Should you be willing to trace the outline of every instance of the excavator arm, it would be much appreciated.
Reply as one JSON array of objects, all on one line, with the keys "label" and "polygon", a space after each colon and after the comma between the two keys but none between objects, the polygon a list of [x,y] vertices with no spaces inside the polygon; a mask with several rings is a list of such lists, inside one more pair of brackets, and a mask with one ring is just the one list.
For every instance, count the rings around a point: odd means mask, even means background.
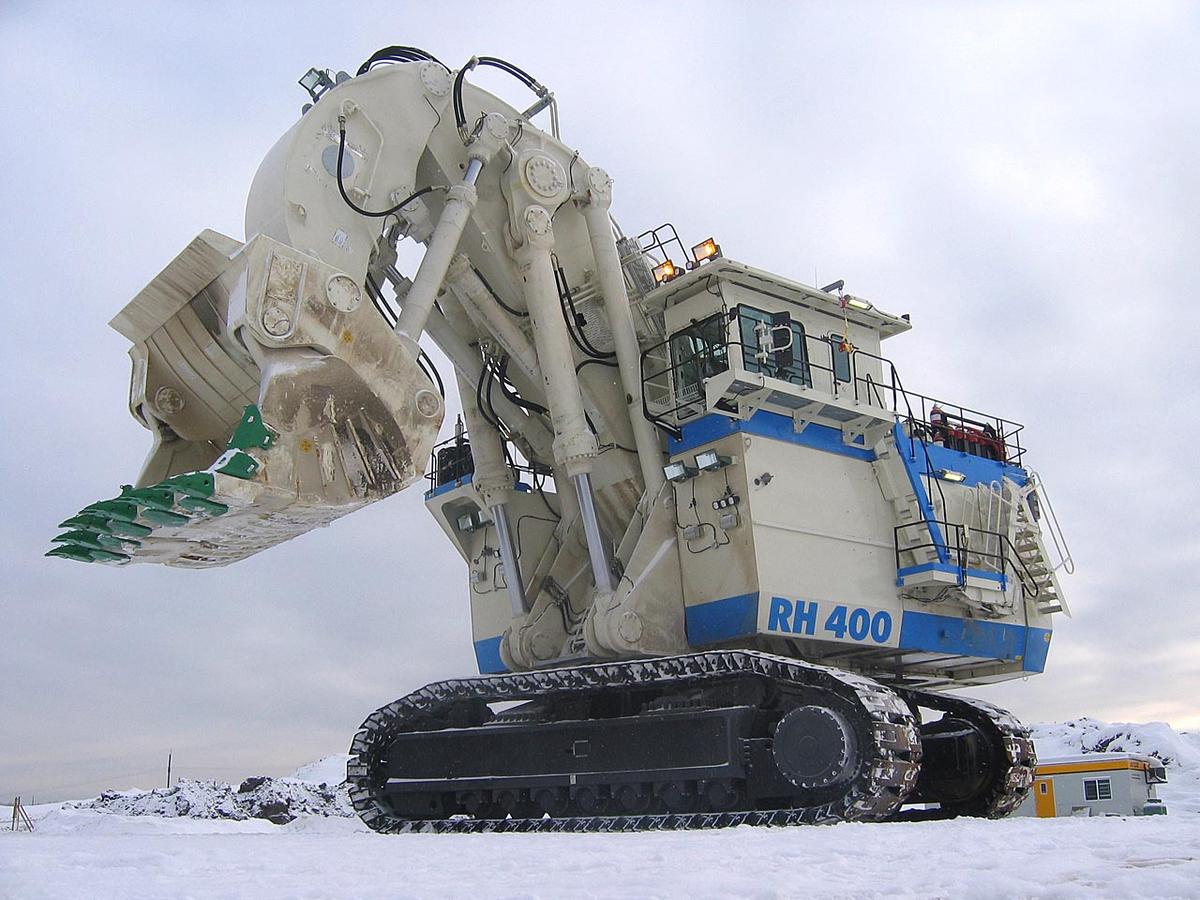
[{"label": "excavator arm", "polygon": [[[148,562],[195,567],[229,564],[402,490],[421,477],[444,415],[444,393],[422,362],[419,341],[427,335],[454,364],[471,441],[472,487],[481,517],[494,525],[510,613],[519,621],[537,621],[567,593],[576,608],[606,610],[587,623],[587,644],[604,655],[631,649],[608,618],[624,616],[624,631],[647,649],[682,649],[682,600],[677,561],[660,550],[675,539],[663,500],[663,437],[642,413],[640,352],[650,328],[643,315],[635,321],[609,210],[612,179],[528,119],[554,101],[547,88],[495,57],[474,58],[455,74],[421,51],[391,47],[352,78],[319,78],[313,104],[265,157],[250,189],[244,243],[208,230],[196,238],[111,324],[132,342],[131,413],[153,433],[153,447],[136,484],[68,519],[50,555],[109,564]],[[521,505],[510,446],[534,469],[554,473],[556,526],[537,549],[540,567],[521,562],[513,504]],[[514,75],[536,93],[534,105],[522,112],[468,82],[470,71],[491,64]],[[517,627],[504,657],[517,666],[562,653],[568,634]],[[631,566],[654,566],[662,586],[642,593],[667,610],[633,626],[619,603],[632,587]],[[610,348],[599,354],[575,333],[584,321],[566,285],[591,284],[588,315]],[[397,243],[407,239],[425,246],[420,265],[410,277],[397,270]],[[635,552],[643,530],[654,547]],[[623,448],[602,459],[602,448]]]}]

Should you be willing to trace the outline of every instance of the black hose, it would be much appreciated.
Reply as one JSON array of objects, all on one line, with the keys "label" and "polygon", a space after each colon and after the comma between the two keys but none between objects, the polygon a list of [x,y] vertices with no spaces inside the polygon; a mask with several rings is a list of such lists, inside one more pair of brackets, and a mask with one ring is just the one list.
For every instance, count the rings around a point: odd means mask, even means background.
[{"label": "black hose", "polygon": [[346,204],[354,211],[364,216],[375,218],[382,218],[395,214],[415,199],[440,188],[436,186],[428,186],[417,191],[388,209],[381,211],[369,211],[358,206],[351,200],[344,187],[343,174],[343,161],[345,150],[345,116],[339,116],[339,150],[336,168],[336,179],[340,195]]},{"label": "black hose", "polygon": [[489,293],[499,306],[512,315],[519,317],[529,317],[528,311],[521,311],[510,306],[504,302],[483,275],[477,268],[471,267]]},{"label": "black hose", "polygon": [[466,126],[465,111],[462,95],[462,89],[466,73],[475,67],[478,63],[477,58],[471,58],[456,74],[453,84],[452,99],[456,125],[461,135]]},{"label": "black hose", "polygon": [[443,381],[436,367],[424,349],[420,349],[418,359],[418,364],[422,371],[435,382],[440,395],[444,399],[446,395]]},{"label": "black hose", "polygon": [[490,378],[490,370],[491,364],[490,360],[485,359],[484,364],[482,368],[480,377],[476,385],[476,394],[477,406],[481,414],[487,422],[503,435],[503,429],[501,428],[497,419],[490,415],[485,402],[484,388],[484,382]]},{"label": "black hose", "polygon": [[462,88],[466,73],[478,66],[488,66],[497,68],[513,76],[540,97],[546,96],[546,89],[543,85],[522,69],[500,58],[485,56],[473,58],[459,70],[455,77],[453,91],[453,102],[456,124],[461,134],[466,125],[465,110],[462,95]]},{"label": "black hose", "polygon": [[505,357],[501,362],[498,371],[498,382],[504,396],[516,405],[535,414],[546,415],[550,414],[548,408],[534,402],[523,399],[506,383],[507,368],[509,361],[509,357]]},{"label": "black hose", "polygon": [[577,374],[580,370],[589,365],[599,365],[611,368],[619,368],[619,364],[610,360],[598,359],[590,357],[582,361],[574,368]]},{"label": "black hose", "polygon": [[397,318],[395,313],[387,302],[382,292],[369,273],[366,276],[366,286],[367,292],[377,310],[389,326],[394,328]]},{"label": "black hose", "polygon": [[557,266],[556,271],[556,283],[558,287],[560,305],[571,338],[580,351],[586,355],[596,359],[611,359],[617,357],[615,352],[600,351],[592,345],[580,327],[577,335],[576,328],[579,324],[579,315],[576,308],[562,266]]},{"label": "black hose", "polygon": [[503,437],[505,433],[502,423],[502,420],[495,408],[493,397],[493,390],[497,379],[496,374],[497,365],[493,363],[491,369],[491,374],[488,380],[484,398],[488,410],[496,425],[497,429]]},{"label": "black hose", "polygon": [[542,85],[528,73],[516,66],[500,58],[486,56],[479,58],[479,64],[498,68],[512,75],[536,92]]},{"label": "black hose", "polygon": [[430,54],[418,48],[406,46],[390,46],[376,51],[369,59],[360,66],[356,74],[363,75],[377,64],[382,63],[430,61],[446,66]]}]

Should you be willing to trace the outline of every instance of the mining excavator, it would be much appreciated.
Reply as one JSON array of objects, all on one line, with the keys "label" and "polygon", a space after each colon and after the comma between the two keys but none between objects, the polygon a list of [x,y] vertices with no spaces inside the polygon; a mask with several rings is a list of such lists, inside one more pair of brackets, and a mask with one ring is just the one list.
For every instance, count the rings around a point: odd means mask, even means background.
[{"label": "mining excavator", "polygon": [[[347,776],[359,815],[375,831],[626,830],[1008,814],[1028,792],[1036,757],[1028,732],[1007,711],[947,692],[1042,672],[1056,614],[1068,612],[1058,578],[1073,564],[1043,487],[1027,464],[1021,424],[907,388],[880,346],[911,324],[836,284],[809,286],[728,258],[714,237],[687,248],[671,224],[628,235],[612,219],[613,179],[560,139],[557,99],[541,82],[502,58],[475,56],[455,71],[415,47],[388,46],[353,74],[312,68],[300,81],[312,101],[264,159],[248,194],[244,241],[204,230],[111,323],[132,345],[131,412],[154,436],[138,482],[68,518],[49,555],[93,564],[229,565],[425,480],[425,506],[465,562],[478,675],[428,685],[369,714],[353,742]],[[472,83],[489,66],[513,78],[530,102],[522,111]],[[448,395],[456,393],[462,413],[442,431]],[[439,348],[445,379],[421,344]]]}]

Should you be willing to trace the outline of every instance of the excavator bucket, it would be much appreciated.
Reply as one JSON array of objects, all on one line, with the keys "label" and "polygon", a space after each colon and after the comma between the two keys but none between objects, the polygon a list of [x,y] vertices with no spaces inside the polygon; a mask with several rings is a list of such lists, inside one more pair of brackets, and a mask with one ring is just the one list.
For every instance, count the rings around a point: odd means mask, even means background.
[{"label": "excavator bucket", "polygon": [[193,568],[226,565],[285,541],[405,488],[421,477],[443,416],[443,398],[371,304],[363,302],[360,285],[353,278],[312,257],[260,235],[244,245],[215,231],[204,231],[110,323],[133,343],[130,412],[153,433],[154,444],[135,485],[125,485],[117,496],[91,504],[66,521],[47,556],[117,565],[146,561]]}]

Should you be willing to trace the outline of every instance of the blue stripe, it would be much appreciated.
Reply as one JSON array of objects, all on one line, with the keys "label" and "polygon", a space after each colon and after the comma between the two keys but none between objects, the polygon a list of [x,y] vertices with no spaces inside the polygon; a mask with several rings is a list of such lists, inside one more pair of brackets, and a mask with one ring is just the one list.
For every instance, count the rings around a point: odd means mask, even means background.
[{"label": "blue stripe", "polygon": [[447,492],[472,482],[473,478],[473,474],[468,473],[459,479],[449,481],[437,486],[431,490],[424,493],[425,500],[428,500]]},{"label": "blue stripe", "polygon": [[947,469],[961,473],[966,476],[965,485],[972,486],[979,484],[989,485],[994,482],[1001,483],[1003,478],[1007,477],[1019,485],[1024,486],[1028,478],[1026,471],[1017,466],[947,448],[941,445],[926,442],[925,446],[929,454],[930,461],[935,472],[941,469]]},{"label": "blue stripe", "polygon": [[[459,479],[439,485],[433,489],[425,492],[424,499],[428,500],[447,492],[462,486],[473,482],[473,473],[468,473]],[[514,489],[519,492],[530,492],[532,489],[530,485],[518,481],[514,485]]]},{"label": "blue stripe", "polygon": [[480,674],[490,674],[509,671],[500,656],[501,635],[496,637],[473,642]]},{"label": "blue stripe", "polygon": [[918,505],[941,563],[948,563],[949,555],[945,540],[940,527],[935,520],[936,518],[925,484],[922,479],[922,470],[917,467],[913,452],[906,452],[902,445],[909,441],[910,447],[914,444],[904,432],[902,423],[897,422],[894,427],[894,433],[897,454],[903,463],[911,486],[916,496]]},{"label": "blue stripe", "polygon": [[1023,670],[1029,672],[1043,672],[1048,654],[1051,630],[1010,624],[936,615],[928,613],[907,611],[903,614],[899,648],[906,650],[948,654],[1009,661],[1021,661]]},{"label": "blue stripe", "polygon": [[686,607],[686,625],[688,640],[692,646],[700,646],[757,632],[759,595],[755,592]]},{"label": "blue stripe", "polygon": [[797,434],[793,418],[764,410],[757,410],[749,420],[744,421],[717,414],[710,414],[682,425],[682,439],[669,438],[669,453],[673,456],[713,442],[735,433],[743,433],[766,437],[867,461],[876,459],[873,450],[844,444],[841,429],[818,424],[810,424],[801,432]]}]

